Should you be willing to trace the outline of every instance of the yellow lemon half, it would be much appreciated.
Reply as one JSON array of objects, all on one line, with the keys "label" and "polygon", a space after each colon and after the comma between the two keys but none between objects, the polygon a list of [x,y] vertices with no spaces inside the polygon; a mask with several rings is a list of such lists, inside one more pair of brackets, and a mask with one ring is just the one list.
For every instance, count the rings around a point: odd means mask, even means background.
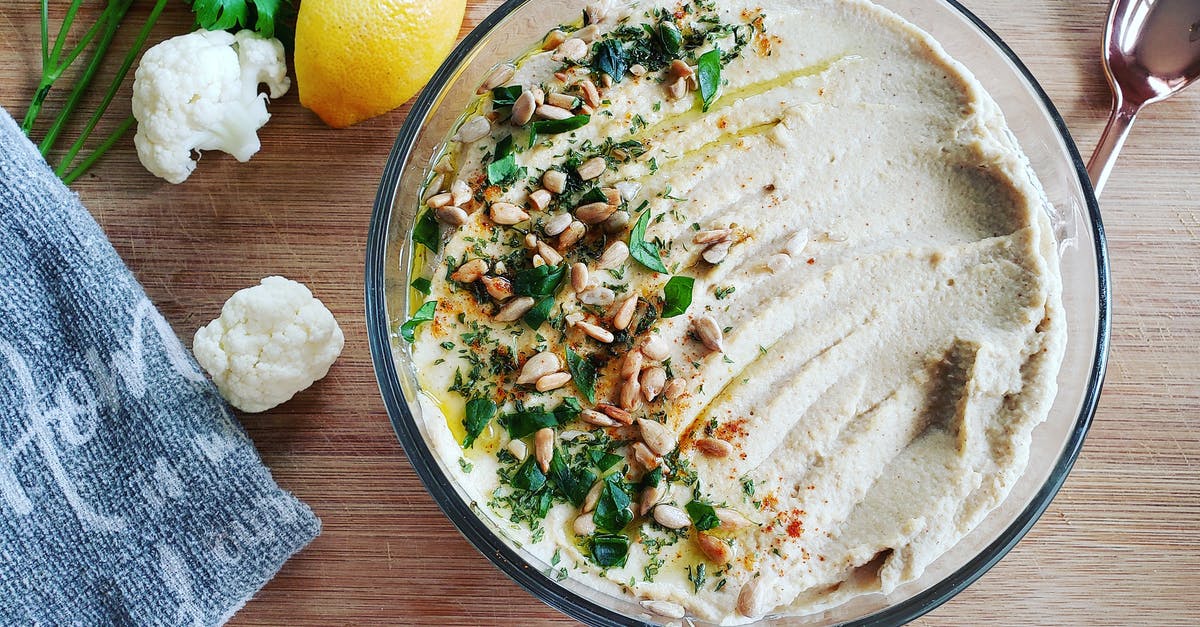
[{"label": "yellow lemon half", "polygon": [[465,13],[465,0],[303,0],[298,13],[295,43],[295,69],[300,102],[332,127],[343,128],[396,108],[418,92],[450,51],[457,37]]}]

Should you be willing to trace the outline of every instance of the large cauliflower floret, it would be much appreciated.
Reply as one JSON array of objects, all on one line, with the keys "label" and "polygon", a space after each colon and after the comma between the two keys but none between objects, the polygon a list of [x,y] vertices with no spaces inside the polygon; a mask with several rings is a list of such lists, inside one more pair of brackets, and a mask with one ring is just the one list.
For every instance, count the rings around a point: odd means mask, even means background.
[{"label": "large cauliflower floret", "polygon": [[247,29],[234,35],[227,32],[199,30],[158,43],[145,53],[135,74],[132,108],[139,127],[134,139],[140,161],[153,174],[176,184],[185,181],[196,166],[191,154],[193,150],[221,150],[244,162],[259,150],[260,143],[256,133],[270,118],[266,106],[269,96],[257,93],[260,82],[268,85],[271,98],[278,98],[289,90],[283,46],[279,40],[264,38]]},{"label": "large cauliflower floret", "polygon": [[324,376],[343,348],[344,336],[330,311],[302,284],[276,275],[262,279],[260,285],[238,291],[223,305],[220,317],[196,331],[193,343],[193,351],[198,362],[212,377],[223,397],[235,407],[248,412],[265,411],[288,400]]}]

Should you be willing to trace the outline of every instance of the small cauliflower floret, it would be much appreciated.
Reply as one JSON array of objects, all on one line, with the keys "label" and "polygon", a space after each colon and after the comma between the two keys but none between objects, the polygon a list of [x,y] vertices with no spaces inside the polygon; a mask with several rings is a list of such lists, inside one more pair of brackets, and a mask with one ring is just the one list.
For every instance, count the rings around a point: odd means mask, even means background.
[{"label": "small cauliflower floret", "polygon": [[198,362],[212,377],[223,397],[232,405],[246,412],[261,412],[281,404],[325,376],[343,348],[344,336],[332,314],[303,284],[276,275],[262,279],[259,285],[238,291],[223,305],[220,317],[196,331],[193,343],[193,351]]},{"label": "small cauliflower floret", "polygon": [[222,150],[245,162],[260,149],[260,143],[256,133],[270,118],[266,106],[269,96],[258,93],[258,84],[266,83],[272,98],[278,98],[289,90],[283,46],[279,40],[264,38],[249,30],[234,33],[200,30],[158,43],[144,54],[135,75],[132,108],[139,125],[134,140],[140,162],[153,174],[176,184],[185,181],[197,165],[192,157],[192,150]]}]

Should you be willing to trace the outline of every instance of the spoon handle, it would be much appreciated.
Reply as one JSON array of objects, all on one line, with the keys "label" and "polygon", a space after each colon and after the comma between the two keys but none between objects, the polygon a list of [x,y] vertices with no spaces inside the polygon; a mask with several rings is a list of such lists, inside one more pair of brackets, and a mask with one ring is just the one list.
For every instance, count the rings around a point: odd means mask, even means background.
[{"label": "spoon handle", "polygon": [[1117,97],[1106,127],[1087,165],[1089,176],[1092,182],[1095,195],[1099,197],[1136,117],[1142,105],[1127,102]]}]

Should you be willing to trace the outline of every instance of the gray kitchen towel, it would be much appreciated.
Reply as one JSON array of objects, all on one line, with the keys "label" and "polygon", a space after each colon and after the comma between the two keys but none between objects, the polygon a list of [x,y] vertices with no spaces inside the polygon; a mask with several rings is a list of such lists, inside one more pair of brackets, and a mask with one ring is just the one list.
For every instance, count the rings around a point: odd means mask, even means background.
[{"label": "gray kitchen towel", "polygon": [[60,183],[6,111],[0,108],[0,625],[212,625],[224,622],[275,574],[282,564],[319,534],[319,522],[307,506],[277,486],[242,428],[121,260],[76,195]]}]

